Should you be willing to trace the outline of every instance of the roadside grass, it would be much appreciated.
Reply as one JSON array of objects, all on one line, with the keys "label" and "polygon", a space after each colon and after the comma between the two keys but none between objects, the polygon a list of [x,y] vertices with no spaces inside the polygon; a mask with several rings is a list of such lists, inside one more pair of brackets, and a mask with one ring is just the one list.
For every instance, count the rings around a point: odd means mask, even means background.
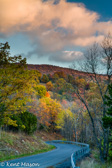
[{"label": "roadside grass", "polygon": [[2,131],[0,141],[0,161],[4,161],[18,158],[28,156],[37,154],[49,151],[55,149],[55,147],[51,145],[46,144],[41,138],[42,137],[38,137],[38,135],[26,135],[22,133],[15,133]]},{"label": "roadside grass", "polygon": [[102,163],[100,162],[99,151],[96,149],[95,149],[91,151],[91,153],[90,157],[87,157],[81,161],[80,166],[80,168],[112,168],[112,162],[110,161],[105,162],[107,163]]},{"label": "roadside grass", "polygon": [[83,160],[80,165],[80,168],[112,168],[112,163],[99,163],[97,162],[93,159],[85,159],[87,160]]},{"label": "roadside grass", "polygon": [[51,145],[47,148],[41,149],[42,150],[38,150],[36,151],[35,149],[35,152],[23,154],[17,155],[9,155],[11,156],[7,155],[6,155],[1,158],[0,159],[1,163],[3,161],[15,159],[27,156],[35,155],[41,153],[47,152],[51,150],[55,149],[55,147]]}]

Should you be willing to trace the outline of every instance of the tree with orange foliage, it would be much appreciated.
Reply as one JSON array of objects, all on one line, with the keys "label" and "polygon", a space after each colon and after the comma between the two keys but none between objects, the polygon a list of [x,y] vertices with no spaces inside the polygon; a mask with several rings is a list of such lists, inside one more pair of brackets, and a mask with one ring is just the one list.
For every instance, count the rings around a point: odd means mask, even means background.
[{"label": "tree with orange foliage", "polygon": [[50,98],[50,96],[49,92],[46,92],[46,97]]}]

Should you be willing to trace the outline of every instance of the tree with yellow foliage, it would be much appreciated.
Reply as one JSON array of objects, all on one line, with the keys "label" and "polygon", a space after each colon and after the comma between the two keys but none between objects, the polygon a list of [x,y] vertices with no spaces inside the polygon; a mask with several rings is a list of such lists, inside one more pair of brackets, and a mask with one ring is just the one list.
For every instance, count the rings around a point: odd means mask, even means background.
[{"label": "tree with yellow foliage", "polygon": [[46,87],[48,91],[52,91],[53,87],[53,85],[51,81],[50,81],[46,83]]},{"label": "tree with yellow foliage", "polygon": [[64,109],[59,113],[58,114],[56,122],[57,126],[56,127],[62,131],[62,135],[67,139],[69,140],[73,140],[74,139],[75,127],[74,118],[74,114],[68,109]]},{"label": "tree with yellow foliage", "polygon": [[39,100],[39,104],[37,110],[38,110],[38,114],[37,114],[40,124],[41,124],[46,127],[54,131],[56,125],[56,121],[59,113],[60,113],[62,109],[61,110],[61,106],[59,102],[48,97],[44,98],[46,97],[42,98]]},{"label": "tree with yellow foliage", "polygon": [[28,108],[28,102],[31,102],[32,98],[31,99],[32,94],[36,93],[35,88],[39,81],[38,80],[37,74],[32,73],[32,71],[27,70],[26,61],[25,57],[23,60],[21,56],[17,56],[11,57],[9,52],[10,48],[9,44],[6,42],[5,44],[1,43],[0,44],[0,118],[2,118],[1,122],[0,120],[0,125],[10,125],[17,126],[16,121],[14,121],[10,118],[15,114],[22,113],[26,111]]}]

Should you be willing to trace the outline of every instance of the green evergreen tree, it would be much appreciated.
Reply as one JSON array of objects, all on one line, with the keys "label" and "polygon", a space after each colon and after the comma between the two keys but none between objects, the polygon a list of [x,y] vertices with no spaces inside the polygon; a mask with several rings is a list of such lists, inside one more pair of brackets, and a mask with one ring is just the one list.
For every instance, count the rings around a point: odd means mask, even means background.
[{"label": "green evergreen tree", "polygon": [[34,133],[35,130],[36,132],[37,126],[37,118],[34,114],[27,111],[26,112],[18,114],[14,115],[16,114],[13,115],[11,119],[14,121],[16,121],[17,125],[17,128],[15,125],[15,127],[11,125],[9,125],[9,129],[15,131],[19,131],[20,130],[28,134],[30,134]]},{"label": "green evergreen tree", "polygon": [[105,96],[106,100],[105,104],[106,104],[108,108],[107,111],[106,115],[103,117],[103,124],[104,128],[109,129],[110,130],[109,139],[109,156],[112,161],[112,84],[110,85],[109,86],[109,96]]},{"label": "green evergreen tree", "polygon": [[110,128],[112,131],[112,84],[110,85],[109,86],[109,96],[105,96],[105,97],[107,101],[105,103],[108,107],[107,112],[105,116],[104,118],[103,116],[103,124],[105,128]]}]

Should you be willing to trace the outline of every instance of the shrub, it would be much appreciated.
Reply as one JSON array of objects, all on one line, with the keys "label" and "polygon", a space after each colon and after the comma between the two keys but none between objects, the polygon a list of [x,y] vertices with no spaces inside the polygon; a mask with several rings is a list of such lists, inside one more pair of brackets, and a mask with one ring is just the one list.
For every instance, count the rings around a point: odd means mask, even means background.
[{"label": "shrub", "polygon": [[37,117],[32,113],[30,113],[26,111],[27,112],[22,113],[21,116],[22,123],[23,123],[25,127],[24,130],[27,134],[30,134],[34,132],[35,130],[36,132],[37,126]]},{"label": "shrub", "polygon": [[9,130],[10,129],[14,131],[17,130],[15,131],[21,130],[28,134],[30,134],[34,132],[35,130],[36,132],[37,126],[37,118],[34,114],[27,111],[25,112],[17,115],[13,115],[12,120],[16,121],[17,125],[17,127],[11,126],[9,126]]}]

